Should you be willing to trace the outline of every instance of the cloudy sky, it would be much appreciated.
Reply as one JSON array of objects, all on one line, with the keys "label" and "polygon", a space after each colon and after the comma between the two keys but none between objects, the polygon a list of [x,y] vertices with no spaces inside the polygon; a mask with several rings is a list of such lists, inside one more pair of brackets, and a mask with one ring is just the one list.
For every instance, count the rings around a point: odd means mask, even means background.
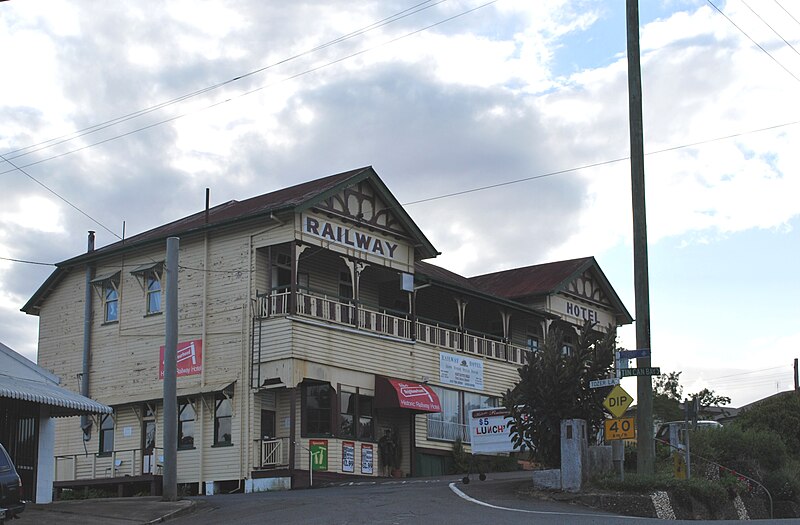
[{"label": "cloudy sky", "polygon": [[[349,2],[327,0],[206,2],[199,0],[115,2],[25,0],[0,3],[0,154],[11,163],[0,161],[0,341],[35,360],[38,320],[18,311],[54,268],[37,264],[64,260],[85,251],[87,230],[97,230],[99,247],[114,241],[125,223],[128,236],[203,209],[205,187],[211,188],[212,204],[249,197],[351,168],[372,165],[443,255],[434,262],[466,276],[593,254],[630,310],[634,313],[624,1],[591,0],[393,0]],[[800,7],[786,0],[646,1],[640,12],[651,294],[653,364],[665,371],[680,370],[687,394],[707,386],[741,404],[793,386],[792,360],[800,355],[800,232],[800,106]],[[622,346],[636,347],[633,327],[620,332]],[[455,196],[447,195],[504,183],[509,184]]]}]

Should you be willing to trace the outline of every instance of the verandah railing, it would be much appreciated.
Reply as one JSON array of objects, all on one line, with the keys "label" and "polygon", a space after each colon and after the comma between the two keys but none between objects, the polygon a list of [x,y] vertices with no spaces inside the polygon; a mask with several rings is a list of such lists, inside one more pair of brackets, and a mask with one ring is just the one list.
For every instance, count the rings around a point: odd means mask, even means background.
[{"label": "verandah railing", "polygon": [[115,450],[107,454],[87,453],[79,454],[55,455],[55,481],[70,481],[88,479],[128,476],[136,476],[146,474],[161,474],[163,462],[163,449],[157,448],[146,454],[140,449]]},{"label": "verandah railing", "polygon": [[[378,334],[410,339],[412,322],[407,314],[360,305],[358,307],[350,300],[305,289],[297,292],[297,315],[317,319],[336,324],[355,327]],[[484,334],[476,334],[430,320],[416,320],[416,340],[439,347],[517,364],[524,364],[525,354],[530,350],[497,339]],[[269,294],[258,294],[255,303],[255,314],[257,318],[266,318],[290,313],[291,291],[279,290]]]}]

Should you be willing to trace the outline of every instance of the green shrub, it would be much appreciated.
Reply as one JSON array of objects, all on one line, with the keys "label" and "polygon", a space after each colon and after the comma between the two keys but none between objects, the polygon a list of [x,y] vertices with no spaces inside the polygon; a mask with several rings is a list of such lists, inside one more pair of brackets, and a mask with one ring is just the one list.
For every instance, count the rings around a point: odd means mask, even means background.
[{"label": "green shrub", "polygon": [[768,430],[778,435],[784,443],[787,449],[795,458],[800,459],[800,406],[800,395],[793,393],[787,393],[766,400],[744,412],[736,419],[735,424],[745,430]]}]

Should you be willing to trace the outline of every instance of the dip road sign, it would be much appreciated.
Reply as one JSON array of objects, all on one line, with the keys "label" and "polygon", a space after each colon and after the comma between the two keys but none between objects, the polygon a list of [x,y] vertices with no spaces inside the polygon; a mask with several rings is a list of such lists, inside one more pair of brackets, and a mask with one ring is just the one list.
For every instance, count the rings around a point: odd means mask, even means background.
[{"label": "dip road sign", "polygon": [[621,386],[617,385],[611,391],[604,400],[603,405],[615,418],[620,418],[631,404],[633,400],[632,398]]}]

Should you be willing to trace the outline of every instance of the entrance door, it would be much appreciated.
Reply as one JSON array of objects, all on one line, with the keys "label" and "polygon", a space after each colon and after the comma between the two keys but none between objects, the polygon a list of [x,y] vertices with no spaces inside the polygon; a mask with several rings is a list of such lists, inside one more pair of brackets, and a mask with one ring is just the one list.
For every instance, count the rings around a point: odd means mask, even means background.
[{"label": "entrance door", "polygon": [[156,442],[156,423],[155,419],[145,419],[143,422],[142,437],[143,435],[142,452],[142,461],[143,459],[142,470],[142,474],[155,474],[157,461],[155,448]]},{"label": "entrance door", "polygon": [[276,437],[276,415],[274,411],[270,410],[261,410],[261,436],[262,440],[268,440]]}]

